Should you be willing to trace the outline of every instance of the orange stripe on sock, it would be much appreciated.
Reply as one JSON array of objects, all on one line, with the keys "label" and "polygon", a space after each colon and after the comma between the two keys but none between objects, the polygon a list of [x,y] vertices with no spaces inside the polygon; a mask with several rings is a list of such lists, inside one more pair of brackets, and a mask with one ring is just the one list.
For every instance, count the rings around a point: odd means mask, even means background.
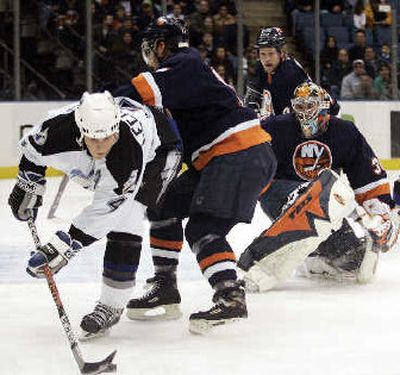
[{"label": "orange stripe on sock", "polygon": [[175,241],[159,239],[154,237],[150,237],[150,245],[154,247],[161,248],[165,250],[172,250],[179,251],[182,249],[183,245],[183,241]]},{"label": "orange stripe on sock", "polygon": [[248,129],[236,132],[220,142],[216,144],[208,150],[200,153],[193,163],[194,168],[201,171],[208,163],[214,157],[232,153],[247,149],[256,145],[271,141],[271,137],[270,134],[263,130],[261,126],[257,125]]},{"label": "orange stripe on sock", "polygon": [[143,74],[139,74],[138,76],[134,77],[131,81],[132,84],[136,89],[142,98],[143,99],[143,103],[151,106],[155,106],[155,96],[154,92],[149,84]]},{"label": "orange stripe on sock", "polygon": [[200,268],[203,270],[212,265],[221,261],[229,260],[232,261],[236,261],[236,257],[234,253],[232,252],[224,252],[220,253],[217,253],[205,258],[199,262]]}]

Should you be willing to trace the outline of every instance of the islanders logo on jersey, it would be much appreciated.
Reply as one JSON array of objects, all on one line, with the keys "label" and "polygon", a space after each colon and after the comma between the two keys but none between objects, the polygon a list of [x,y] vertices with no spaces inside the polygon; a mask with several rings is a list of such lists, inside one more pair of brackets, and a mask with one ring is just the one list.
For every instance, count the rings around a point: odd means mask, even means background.
[{"label": "islanders logo on jersey", "polygon": [[325,144],[315,140],[309,140],[298,145],[295,150],[293,156],[293,166],[296,173],[301,179],[308,181],[315,179],[321,170],[331,168],[332,164],[332,154],[330,148]]}]

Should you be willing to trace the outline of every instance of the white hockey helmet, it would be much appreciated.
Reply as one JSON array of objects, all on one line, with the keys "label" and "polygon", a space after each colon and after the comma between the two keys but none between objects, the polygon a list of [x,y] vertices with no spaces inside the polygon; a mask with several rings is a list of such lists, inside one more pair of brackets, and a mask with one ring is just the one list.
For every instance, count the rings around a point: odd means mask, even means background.
[{"label": "white hockey helmet", "polygon": [[87,137],[96,139],[105,138],[115,133],[119,133],[120,111],[120,107],[115,101],[112,95],[107,90],[102,93],[98,93],[90,94],[86,91],[83,95],[78,106],[75,110],[75,121],[82,135]]}]

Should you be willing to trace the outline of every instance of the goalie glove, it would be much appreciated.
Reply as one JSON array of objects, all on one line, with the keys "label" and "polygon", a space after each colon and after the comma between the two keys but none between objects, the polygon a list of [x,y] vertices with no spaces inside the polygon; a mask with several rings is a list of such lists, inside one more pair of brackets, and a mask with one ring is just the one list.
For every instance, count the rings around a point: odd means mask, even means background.
[{"label": "goalie glove", "polygon": [[360,216],[364,226],[369,232],[373,240],[376,250],[386,252],[390,250],[397,241],[398,233],[398,226],[395,218],[396,213],[391,211],[390,207],[378,199],[374,198],[363,202],[363,207],[365,210],[365,214]]},{"label": "goalie glove", "polygon": [[46,182],[44,177],[42,175],[28,171],[20,171],[18,174],[16,183],[9,197],[8,202],[11,208],[13,214],[18,220],[27,221],[31,216],[35,220],[38,212],[38,208],[42,205],[42,196],[44,195]]},{"label": "goalie glove", "polygon": [[43,267],[47,264],[54,275],[63,267],[68,264],[68,261],[78,253],[82,248],[82,243],[72,239],[69,233],[62,231],[57,231],[51,240],[39,250],[35,251],[30,257],[26,271],[30,276],[38,278],[45,278]]}]

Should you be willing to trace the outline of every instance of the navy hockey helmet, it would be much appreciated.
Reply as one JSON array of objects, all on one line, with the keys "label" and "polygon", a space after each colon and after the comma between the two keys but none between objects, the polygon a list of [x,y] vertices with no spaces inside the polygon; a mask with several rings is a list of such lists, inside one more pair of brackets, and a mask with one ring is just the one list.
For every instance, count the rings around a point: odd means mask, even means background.
[{"label": "navy hockey helmet", "polygon": [[271,47],[275,48],[279,50],[282,48],[285,43],[285,37],[283,32],[281,28],[277,27],[268,27],[261,29],[257,38],[255,45],[256,48]]},{"label": "navy hockey helmet", "polygon": [[153,50],[156,41],[164,41],[168,47],[171,51],[175,51],[180,48],[187,47],[189,46],[188,39],[189,41],[188,28],[186,22],[180,19],[172,17],[173,18],[159,17],[150,24],[145,30],[143,36],[143,43],[147,43],[147,45]]}]

